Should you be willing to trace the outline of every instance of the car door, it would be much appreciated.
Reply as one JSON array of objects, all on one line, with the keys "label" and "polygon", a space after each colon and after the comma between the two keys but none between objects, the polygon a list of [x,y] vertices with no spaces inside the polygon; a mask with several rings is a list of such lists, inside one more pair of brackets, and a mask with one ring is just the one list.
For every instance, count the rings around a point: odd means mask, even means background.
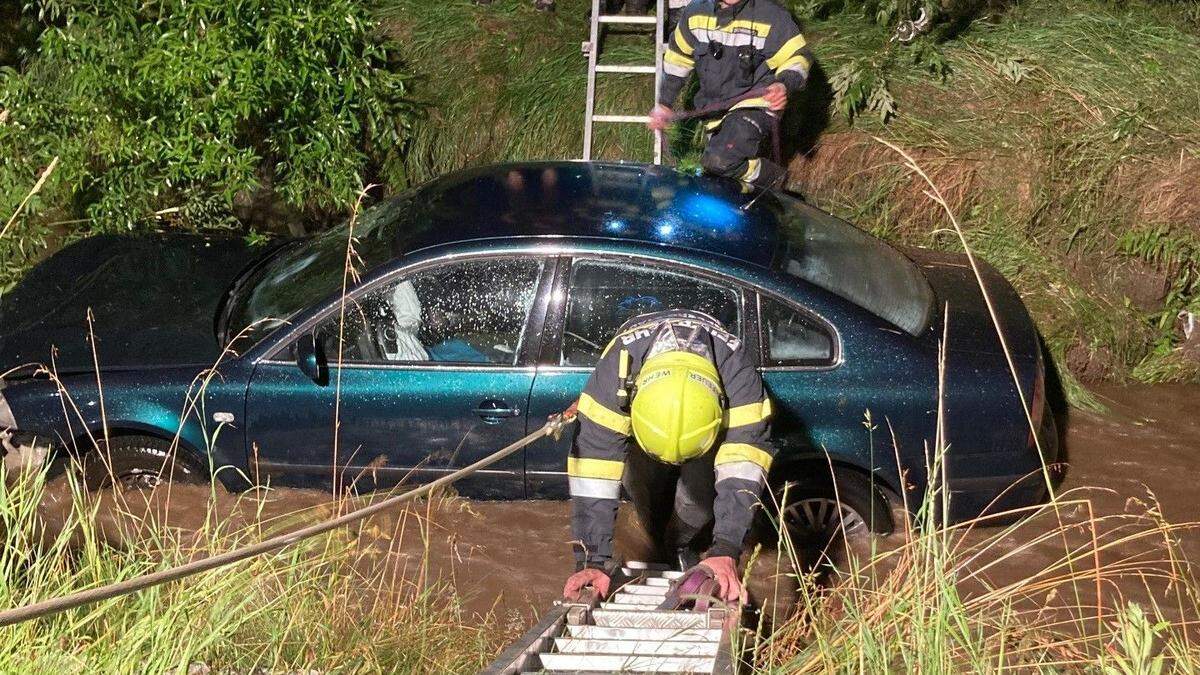
[{"label": "car door", "polygon": [[761,336],[760,372],[773,403],[772,438],[777,447],[776,463],[786,470],[786,463],[818,456],[824,461],[822,447],[835,454],[856,450],[867,445],[863,436],[863,410],[851,407],[849,393],[856,390],[846,378],[846,371],[836,367],[840,360],[840,345],[833,326],[795,300],[767,294],[754,293]]},{"label": "car door", "polygon": [[[380,283],[337,305],[300,335],[286,352],[257,366],[247,400],[248,442],[252,480],[294,485],[379,487],[429,481],[473,462],[526,434],[527,406],[534,373],[530,359],[531,321],[549,261],[539,256],[471,258],[435,263]],[[523,498],[523,457],[518,453],[456,484],[459,493],[478,498]],[[327,375],[315,379],[298,367],[294,350],[307,339],[327,364]]]},{"label": "car door", "polygon": [[[740,337],[745,331],[743,291],[734,284],[701,274],[691,268],[641,258],[601,259],[580,257],[563,266],[556,282],[544,337],[544,346],[530,400],[531,419],[537,420],[565,408],[577,398],[603,349],[624,321],[639,314],[667,309],[691,309],[709,313]],[[565,498],[567,494],[565,463],[570,444],[569,433],[557,441],[544,439],[531,446],[526,453],[527,492],[532,498]]]}]

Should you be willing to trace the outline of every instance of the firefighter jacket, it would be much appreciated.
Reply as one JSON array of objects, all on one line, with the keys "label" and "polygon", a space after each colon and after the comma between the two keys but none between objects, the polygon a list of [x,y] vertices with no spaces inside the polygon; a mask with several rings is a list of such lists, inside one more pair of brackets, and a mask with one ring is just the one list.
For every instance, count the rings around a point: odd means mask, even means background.
[{"label": "firefighter jacket", "polygon": [[[732,7],[723,7],[719,0],[696,0],[684,9],[664,53],[662,82],[658,103],[671,107],[694,69],[700,83],[693,105],[698,108],[735,98],[777,82],[783,83],[790,96],[804,85],[812,64],[812,56],[796,22],[789,12],[772,0],[742,0]],[[735,104],[733,108],[768,107],[763,99],[756,97]]]},{"label": "firefighter jacket", "polygon": [[603,352],[578,401],[579,424],[567,465],[572,503],[572,526],[579,566],[603,567],[612,557],[614,525],[627,449],[632,441],[632,426],[619,372],[622,351],[628,352],[628,383],[634,380],[648,357],[670,350],[690,351],[714,362],[726,400],[725,425],[714,456],[715,489],[713,543],[707,555],[739,555],[775,451],[769,440],[771,406],[760,377],[741,342],[712,317],[696,311],[668,310],[634,317],[624,324]]}]

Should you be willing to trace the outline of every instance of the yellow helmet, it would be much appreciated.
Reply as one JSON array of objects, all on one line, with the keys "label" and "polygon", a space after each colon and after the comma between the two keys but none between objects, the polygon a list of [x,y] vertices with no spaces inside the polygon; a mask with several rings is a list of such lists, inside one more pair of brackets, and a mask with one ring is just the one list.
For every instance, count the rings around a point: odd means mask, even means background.
[{"label": "yellow helmet", "polygon": [[703,455],[713,446],[720,430],[724,412],[722,402],[723,395],[716,368],[708,359],[693,353],[681,351],[668,351],[647,359],[635,381],[636,391],[630,409],[633,433],[641,448],[656,459],[671,464],[678,464]]}]

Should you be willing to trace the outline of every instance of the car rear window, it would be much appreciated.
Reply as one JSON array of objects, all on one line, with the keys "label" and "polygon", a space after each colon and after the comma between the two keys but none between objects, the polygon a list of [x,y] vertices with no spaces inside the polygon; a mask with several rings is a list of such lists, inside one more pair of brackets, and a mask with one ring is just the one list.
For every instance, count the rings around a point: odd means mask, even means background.
[{"label": "car rear window", "polygon": [[912,335],[919,335],[929,327],[933,312],[934,294],[925,277],[914,263],[890,245],[835,217],[796,200],[780,196],[786,203],[781,225],[786,247],[780,264],[784,271],[850,301]]}]

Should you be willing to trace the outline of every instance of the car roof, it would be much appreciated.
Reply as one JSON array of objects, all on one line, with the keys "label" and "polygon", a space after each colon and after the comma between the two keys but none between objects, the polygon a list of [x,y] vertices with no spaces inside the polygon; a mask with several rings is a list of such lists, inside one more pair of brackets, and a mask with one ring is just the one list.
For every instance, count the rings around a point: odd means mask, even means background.
[{"label": "car roof", "polygon": [[627,163],[560,161],[501,164],[459,171],[426,184],[410,195],[407,204],[422,211],[419,228],[396,231],[393,253],[409,253],[426,248],[487,239],[526,238],[577,238],[630,241],[724,256],[768,268],[779,246],[778,209],[765,207],[769,199],[755,201],[758,192],[737,181],[694,175],[661,166]]}]

